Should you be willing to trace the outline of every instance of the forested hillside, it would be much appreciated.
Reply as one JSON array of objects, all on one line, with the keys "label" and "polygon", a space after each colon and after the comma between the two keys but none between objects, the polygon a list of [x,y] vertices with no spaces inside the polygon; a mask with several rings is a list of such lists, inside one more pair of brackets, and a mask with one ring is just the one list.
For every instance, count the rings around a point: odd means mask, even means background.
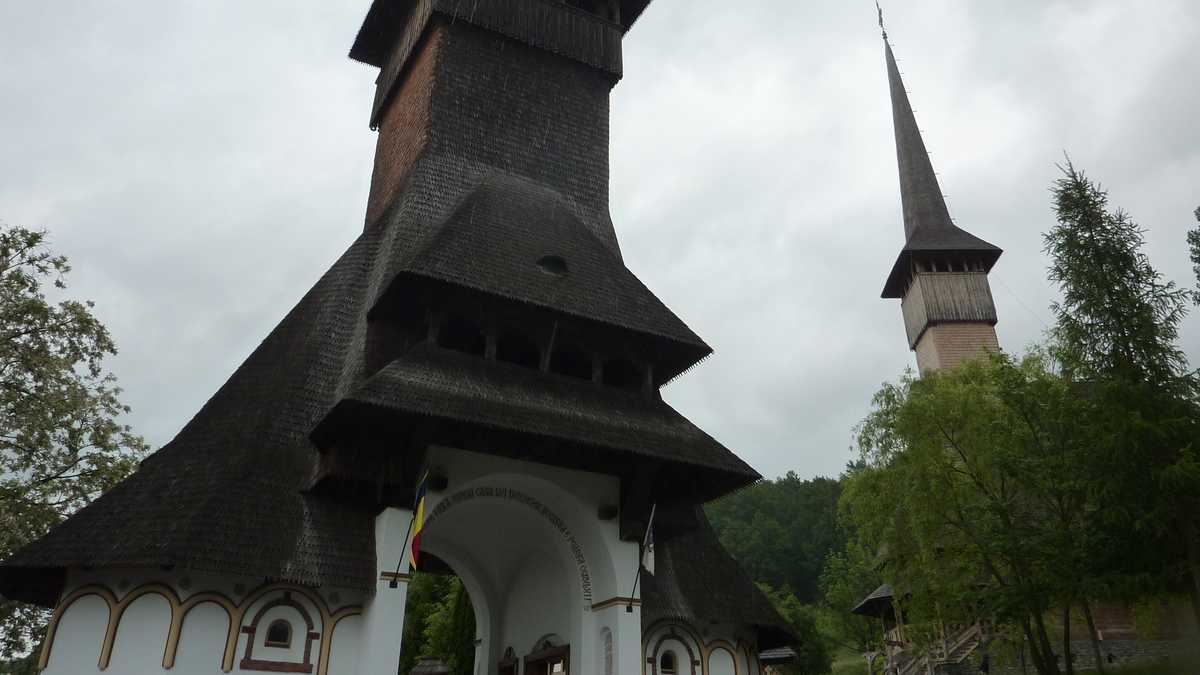
[{"label": "forested hillside", "polygon": [[[763,480],[706,506],[707,513],[724,546],[762,588],[801,639],[800,661],[790,672],[810,674],[828,672],[835,653],[857,654],[877,647],[879,632],[873,622],[848,611],[882,582],[873,555],[866,550],[838,516],[838,504],[846,477],[801,479],[792,471],[780,478]],[[850,466],[846,475],[851,475],[856,467]]]},{"label": "forested hillside", "polygon": [[755,581],[768,584],[774,589],[788,589],[804,604],[814,604],[822,600],[819,579],[828,554],[844,549],[847,536],[837,523],[837,505],[842,486],[838,480],[822,477],[802,480],[793,471],[778,479],[764,480],[708,505],[706,511],[723,544],[742,565]]}]

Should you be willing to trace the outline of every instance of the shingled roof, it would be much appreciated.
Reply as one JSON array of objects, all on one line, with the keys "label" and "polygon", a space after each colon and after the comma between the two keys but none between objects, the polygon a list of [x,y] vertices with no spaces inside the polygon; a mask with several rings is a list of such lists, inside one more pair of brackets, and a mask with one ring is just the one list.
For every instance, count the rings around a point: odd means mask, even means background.
[{"label": "shingled roof", "polygon": [[879,617],[892,611],[893,591],[892,586],[886,583],[879,586],[853,608],[850,612],[865,616]]},{"label": "shingled roof", "polygon": [[373,514],[329,499],[303,494],[319,454],[308,439],[309,430],[353,386],[355,372],[361,372],[366,318],[365,296],[377,246],[373,235],[362,235],[323,276],[171,442],[146,459],[132,476],[4,562],[0,570],[0,595],[50,605],[56,601],[65,568],[161,567],[290,581],[312,586],[335,585],[371,590],[374,586]]},{"label": "shingled roof", "polygon": [[760,474],[660,399],[565,376],[544,374],[526,367],[487,360],[427,345],[417,346],[370,378],[363,386],[343,399],[313,435],[318,440],[337,437],[333,430],[353,423],[362,407],[430,418],[566,441],[565,449],[576,445],[621,451],[708,471],[717,484],[704,490],[709,499],[757,480]]},{"label": "shingled roof", "polygon": [[[510,176],[481,181],[451,216],[409,255],[397,260],[396,231],[376,227],[362,234],[172,441],[146,460],[134,475],[0,566],[0,593],[13,598],[52,604],[67,567],[162,566],[324,585],[372,588],[374,558],[371,514],[333,499],[306,493],[319,453],[308,435],[343,401],[420,411],[420,400],[459,410],[464,420],[494,426],[527,425],[536,432],[582,440],[581,429],[596,434],[595,444],[701,466],[729,477],[723,491],[756,479],[756,472],[660,401],[636,403],[624,392],[608,392],[591,383],[548,384],[539,392],[533,371],[504,381],[495,375],[508,369],[472,366],[419,351],[368,380],[364,361],[367,315],[379,292],[398,269],[481,288],[492,277],[508,296],[583,313],[590,301],[613,323],[661,333],[654,325],[669,325],[675,338],[697,347],[704,344],[650,294],[620,262],[549,195]],[[599,293],[540,272],[534,263],[544,237],[568,262],[575,276],[598,285]],[[464,232],[473,214],[497,218],[495,227],[478,227],[478,242]],[[545,210],[545,218],[518,229],[521,205]],[[457,271],[437,249],[447,246],[461,265]],[[531,270],[528,279],[510,279],[522,265]]]},{"label": "shingled roof", "polygon": [[676,619],[703,625],[710,623],[741,624],[755,627],[759,634],[758,648],[765,649],[798,644],[798,639],[789,625],[779,614],[742,568],[721,545],[702,507],[683,504],[659,504],[654,523],[655,545],[655,574],[643,574],[642,607],[643,625],[648,626],[663,619]]},{"label": "shingled roof", "polygon": [[[425,276],[573,315],[686,344],[698,359],[711,353],[711,349],[628,270],[617,256],[596,238],[554,190],[526,178],[493,172],[470,192],[415,253],[402,259],[396,271]],[[549,274],[536,264],[547,257],[565,261],[566,269],[560,274]]]},{"label": "shingled roof", "polygon": [[[504,0],[373,0],[349,54],[350,58],[380,68],[385,67],[397,30],[410,15],[435,11],[454,17],[465,17],[475,21],[480,17],[494,16],[506,23],[520,21],[522,12],[537,12],[539,4],[555,9],[565,4],[562,0],[542,0],[531,5],[517,6]],[[634,24],[651,0],[620,0],[620,14],[619,31],[627,31]],[[578,49],[582,37],[577,30],[564,32],[561,37],[562,45],[537,45],[552,51]],[[603,56],[616,59],[615,73],[620,74],[619,40],[615,54]],[[491,29],[512,34],[520,32],[500,25],[491,25]],[[599,18],[588,16],[591,20],[601,22]],[[605,61],[598,53],[594,58]]]},{"label": "shingled roof", "polygon": [[913,255],[925,254],[966,256],[982,261],[987,272],[1001,255],[1001,249],[957,227],[952,221],[918,126],[890,45],[884,37],[885,55],[888,73],[906,242],[889,274],[882,293],[883,298],[898,298],[903,296],[905,282],[910,272]]}]

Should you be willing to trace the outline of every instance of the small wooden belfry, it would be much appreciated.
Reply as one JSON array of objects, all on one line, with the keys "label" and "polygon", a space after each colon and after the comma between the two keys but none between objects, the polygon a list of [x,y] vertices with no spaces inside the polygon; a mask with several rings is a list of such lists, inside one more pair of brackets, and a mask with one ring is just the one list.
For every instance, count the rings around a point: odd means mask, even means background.
[{"label": "small wooden belfry", "polygon": [[[712,350],[625,267],[608,210],[609,93],[622,74],[622,39],[649,0],[374,0],[350,56],[380,69],[369,121],[379,138],[363,232],[177,436],[144,462],[133,476],[0,566],[0,593],[55,608],[41,660],[47,673],[239,672],[394,673],[401,650],[416,488],[424,495],[419,570],[459,574],[476,613],[475,673],[678,673],[728,675],[759,671],[758,652],[794,640],[785,623],[718,542],[699,505],[758,479],[753,469],[662,401],[658,390]],[[651,512],[654,516],[655,569],[635,582]]]}]

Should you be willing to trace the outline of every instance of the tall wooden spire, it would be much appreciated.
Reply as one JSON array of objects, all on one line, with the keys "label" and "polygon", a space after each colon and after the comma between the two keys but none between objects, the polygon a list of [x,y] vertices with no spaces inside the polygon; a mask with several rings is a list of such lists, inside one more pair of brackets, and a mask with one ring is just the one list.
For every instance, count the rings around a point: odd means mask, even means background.
[{"label": "tall wooden spire", "polygon": [[885,50],[891,100],[906,240],[911,239],[918,228],[931,229],[945,229],[954,227],[919,129],[890,45],[885,38]]},{"label": "tall wooden spire", "polygon": [[953,367],[962,361],[999,348],[994,328],[997,319],[987,275],[1002,252],[999,248],[957,227],[951,218],[919,129],[891,47],[884,32],[885,55],[892,109],[905,237],[905,243],[892,268],[882,293],[883,298],[900,298],[910,347],[917,353],[918,366],[922,371]]}]

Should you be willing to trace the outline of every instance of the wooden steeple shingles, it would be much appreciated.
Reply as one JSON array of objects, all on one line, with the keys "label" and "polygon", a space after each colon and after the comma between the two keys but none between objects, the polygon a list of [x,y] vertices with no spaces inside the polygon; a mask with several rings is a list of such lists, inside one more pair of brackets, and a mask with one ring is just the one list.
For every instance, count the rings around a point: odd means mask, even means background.
[{"label": "wooden steeple shingles", "polygon": [[1001,255],[1001,249],[957,227],[952,220],[918,126],[892,50],[885,35],[884,39],[904,223],[905,243],[887,279],[882,294],[883,298],[902,298],[911,276],[913,261],[931,257],[942,259],[957,257],[978,260],[987,272]]}]

